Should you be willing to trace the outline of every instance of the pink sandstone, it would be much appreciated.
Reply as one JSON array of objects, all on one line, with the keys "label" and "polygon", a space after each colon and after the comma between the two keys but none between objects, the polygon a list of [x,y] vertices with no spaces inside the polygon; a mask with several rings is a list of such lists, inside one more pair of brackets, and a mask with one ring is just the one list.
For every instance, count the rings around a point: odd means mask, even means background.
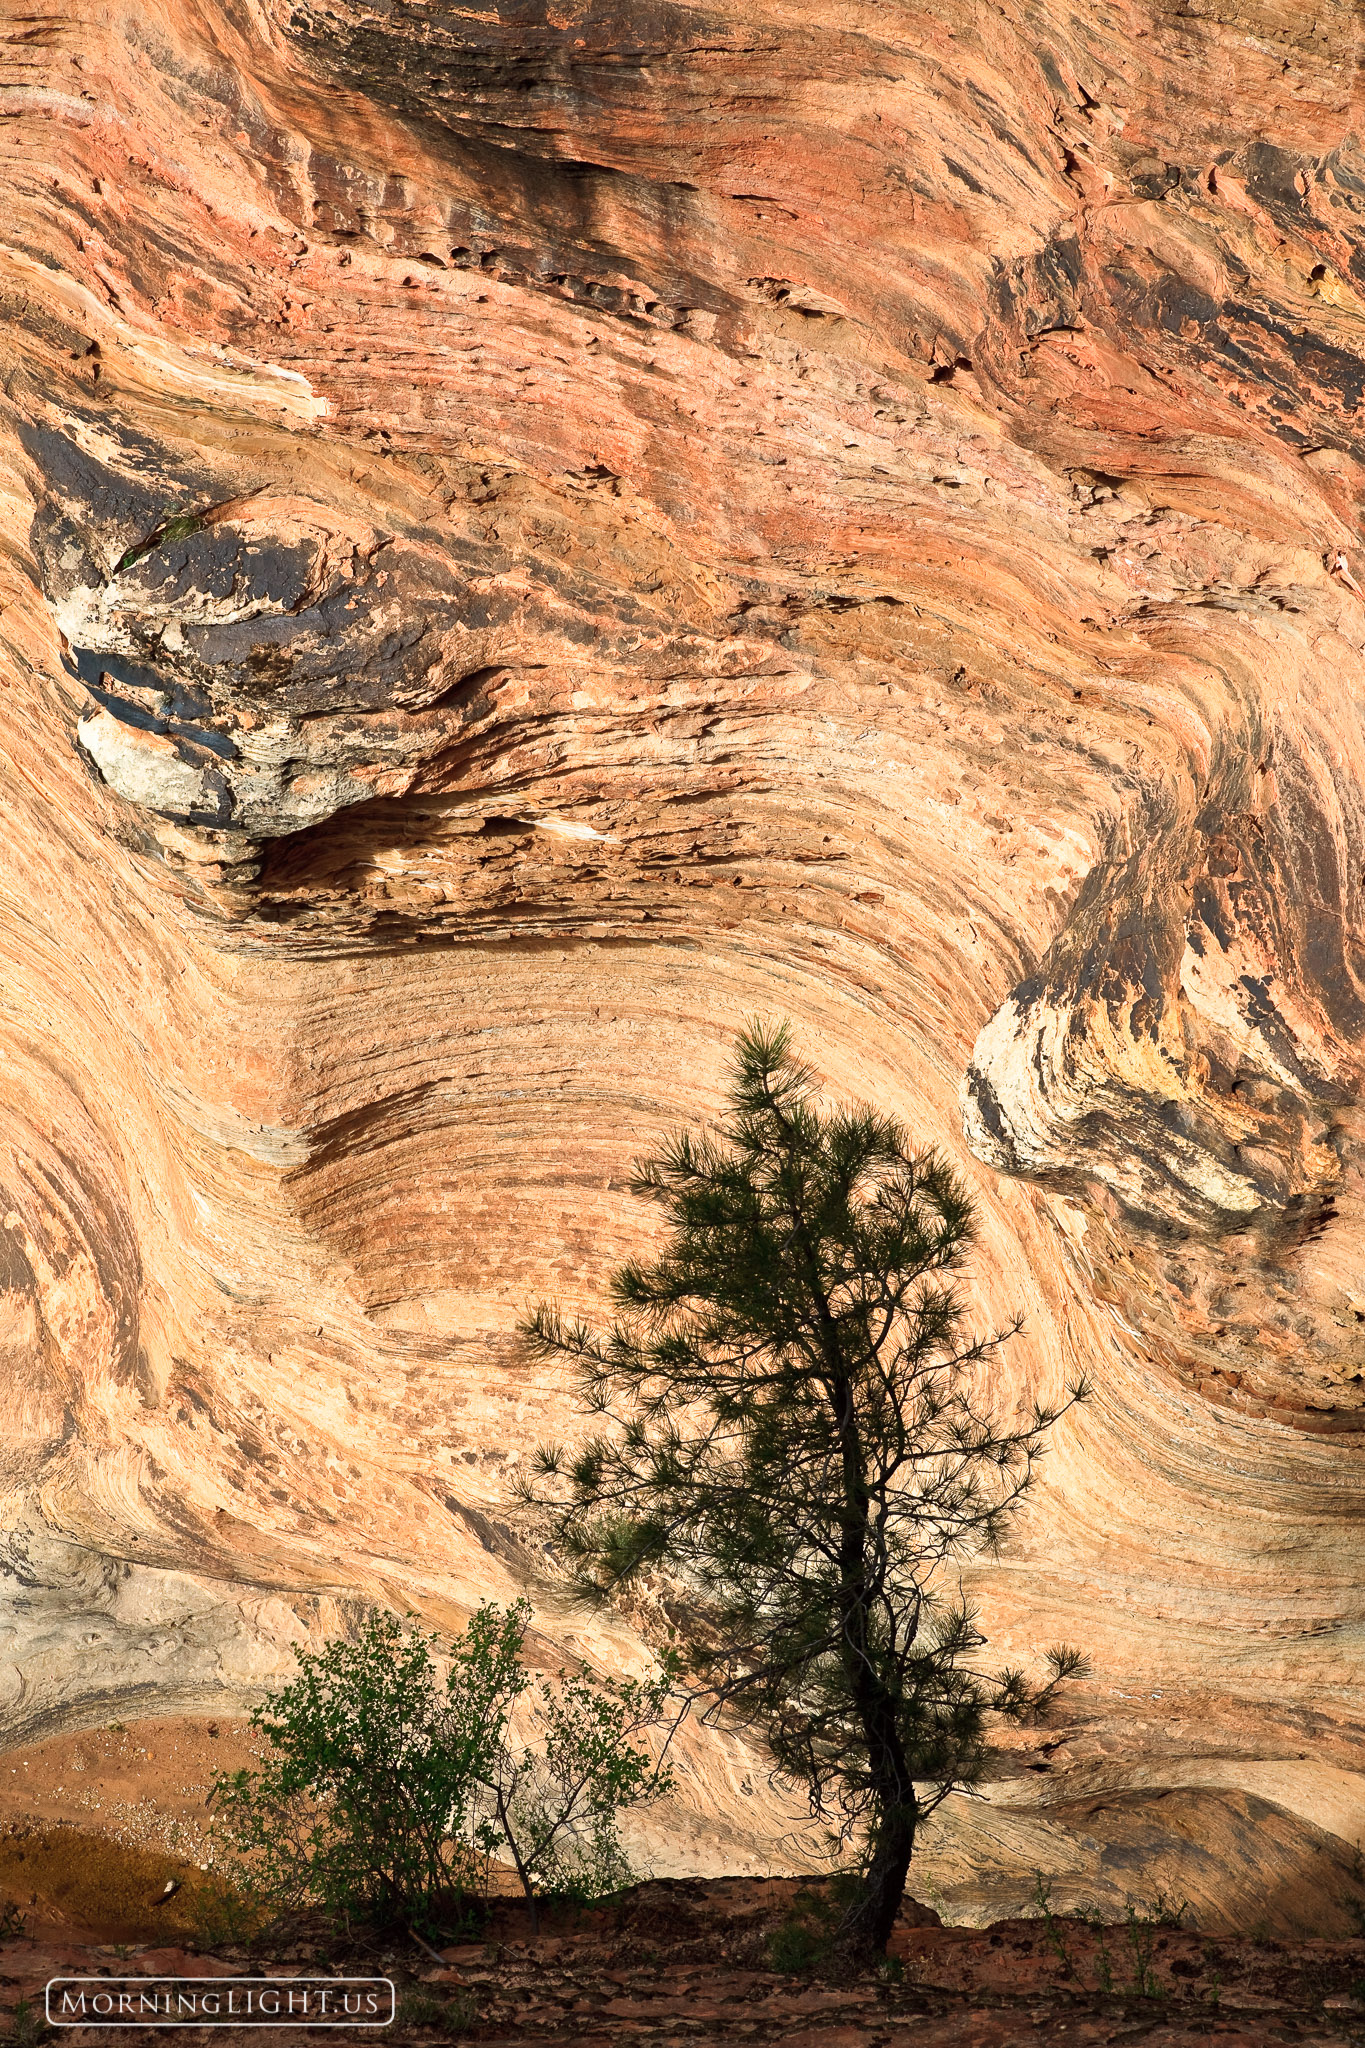
[{"label": "pink sandstone", "polygon": [[[0,1696],[10,1738],[245,1698],[296,1637],[377,1596],[449,1623],[532,1568],[506,1518],[507,1482],[536,1440],[573,1424],[567,1389],[520,1353],[515,1318],[544,1291],[585,1307],[650,1226],[624,1188],[628,1161],[668,1128],[716,1110],[731,1036],[746,1014],[786,1014],[834,1092],[886,1102],[962,1164],[981,1209],[974,1312],[1027,1318],[1008,1360],[1012,1398],[1089,1373],[1096,1398],[1064,1427],[1017,1542],[971,1579],[998,1646],[1021,1657],[1061,1635],[1090,1650],[1094,1674],[926,1855],[949,1912],[1016,1909],[1044,1864],[1074,1902],[1198,1880],[1207,1912],[1345,1909],[1352,1847],[1364,1838],[1361,1533],[1365,1465],[1365,915],[1362,911],[1365,278],[1360,16],[1348,1],[748,0],[26,0],[1,21],[0,678],[4,1490],[9,1553]],[[670,1868],[774,1868],[781,1815],[740,1743],[700,1740],[656,1856]],[[544,1598],[538,1653],[631,1662],[637,1640]]]}]

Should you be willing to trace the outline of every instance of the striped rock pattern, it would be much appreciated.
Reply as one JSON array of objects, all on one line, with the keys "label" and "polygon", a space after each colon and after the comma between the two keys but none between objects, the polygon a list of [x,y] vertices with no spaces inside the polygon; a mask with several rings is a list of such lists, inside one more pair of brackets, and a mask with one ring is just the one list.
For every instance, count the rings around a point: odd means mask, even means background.
[{"label": "striped rock pattern", "polygon": [[[1070,1637],[1094,1659],[1069,1721],[1002,1761],[993,1803],[948,1823],[938,1852],[947,1904],[1015,1906],[1039,1857],[1083,1892],[1161,1854],[1163,1795],[1191,1792],[1181,1836],[1242,1885],[1257,1856],[1248,1799],[1279,1815],[1275,1868],[1363,1838],[1360,1535],[1365,1477],[1365,923],[1361,904],[1365,217],[1359,12],[1345,0],[1078,0],[489,0],[31,0],[1,23],[0,668],[3,1476],[10,1550],[0,1703],[15,1735],[240,1697],[304,1633],[379,1595],[447,1622],[523,1574],[506,1487],[533,1442],[573,1424],[565,1389],[519,1353],[516,1315],[543,1291],[591,1309],[613,1262],[650,1239],[625,1171],[660,1131],[716,1110],[730,1038],[746,1014],[786,1014],[834,1093],[885,1102],[960,1160],[980,1204],[974,1312],[1027,1320],[1003,1370],[1002,1399],[1094,1381],[1009,1552],[971,1581],[1004,1651]],[[661,1857],[716,1869],[773,1866],[778,1810],[739,1744],[699,1739]],[[636,1638],[549,1604],[539,1651],[631,1662]]]}]

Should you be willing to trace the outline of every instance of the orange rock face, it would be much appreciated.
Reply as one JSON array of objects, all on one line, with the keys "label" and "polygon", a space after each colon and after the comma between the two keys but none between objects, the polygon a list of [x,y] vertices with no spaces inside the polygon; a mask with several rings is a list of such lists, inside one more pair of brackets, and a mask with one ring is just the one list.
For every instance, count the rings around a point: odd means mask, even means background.
[{"label": "orange rock face", "polygon": [[[565,1389],[518,1352],[516,1315],[545,1291],[585,1307],[649,1226],[623,1188],[627,1161],[667,1128],[715,1110],[731,1033],[746,1013],[785,1013],[834,1092],[884,1101],[961,1160],[980,1202],[979,1317],[1025,1313],[1004,1393],[1094,1381],[1006,1558],[972,1574],[995,1638],[1012,1653],[1066,1635],[1093,1655],[1073,1729],[1000,1784],[995,1903],[1016,1906],[1044,1824],[1074,1844],[1102,1806],[1200,1790],[1210,1856],[1232,1858],[1253,1795],[1318,1844],[1360,1840],[1365,1248],[1361,420],[1365,375],[1361,24],[1347,0],[1105,6],[460,0],[33,0],[0,28],[2,487],[0,502],[4,1468],[12,1548],[0,1699],[14,1732],[240,1697],[297,1633],[377,1594],[446,1620],[519,1581],[506,1484],[534,1441],[572,1426]],[[770,1808],[738,1745],[699,1744],[676,1857],[736,1868],[774,1862]],[[633,1638],[561,1613],[542,1645],[629,1660]]]}]

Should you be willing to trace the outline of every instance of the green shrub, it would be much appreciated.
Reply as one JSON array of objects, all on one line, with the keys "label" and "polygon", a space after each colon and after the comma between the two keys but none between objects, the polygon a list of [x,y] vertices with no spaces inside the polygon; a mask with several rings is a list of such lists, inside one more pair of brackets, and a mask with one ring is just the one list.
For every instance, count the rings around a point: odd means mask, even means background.
[{"label": "green shrub", "polygon": [[530,1609],[522,1601],[503,1614],[491,1606],[479,1610],[456,1645],[444,1685],[438,1679],[431,1637],[384,1613],[371,1614],[355,1642],[335,1640],[318,1652],[300,1652],[298,1677],[255,1710],[251,1726],[270,1743],[261,1770],[216,1775],[213,1789],[222,1876],[233,1889],[273,1911],[313,1905],[344,1921],[462,1923],[469,1898],[483,1894],[496,1832],[475,1815],[480,1787],[491,1774],[510,1708],[527,1683],[518,1658]]},{"label": "green shrub", "polygon": [[387,1614],[372,1614],[355,1641],[333,1641],[317,1652],[299,1652],[299,1675],[255,1710],[251,1724],[270,1744],[260,1769],[216,1776],[210,1799],[216,1808],[217,1870],[201,1904],[204,1915],[233,1940],[274,1913],[318,1907],[337,1920],[412,1925],[437,1935],[468,1931],[472,1909],[487,1896],[491,1858],[505,1851],[519,1875],[536,1925],[536,1895],[596,1899],[632,1879],[617,1831],[618,1812],[669,1789],[671,1774],[635,1739],[661,1717],[675,1674],[670,1660],[652,1680],[616,1681],[562,1672],[533,1688],[540,1743],[514,1741],[508,1718],[533,1681],[519,1660],[531,1609],[523,1599],[505,1611],[483,1606],[446,1652],[447,1675],[437,1672],[436,1639]]},{"label": "green shrub", "polygon": [[1159,1997],[1165,1994],[1153,1967],[1154,1932],[1161,1922],[1138,1912],[1130,1901],[1126,1909],[1126,1932],[1133,1968],[1130,1990],[1133,1996]]},{"label": "green shrub", "polygon": [[636,1741],[662,1718],[676,1672],[670,1657],[652,1681],[613,1681],[585,1673],[542,1681],[537,1690],[543,1737],[539,1747],[503,1745],[490,1785],[490,1816],[513,1861],[529,1903],[533,1929],[538,1925],[536,1895],[550,1894],[585,1904],[631,1884],[634,1876],[619,1839],[618,1814],[671,1788],[673,1775]]},{"label": "green shrub", "polygon": [[1064,1977],[1074,1982],[1077,1973],[1065,1940],[1061,1925],[1051,1906],[1051,1882],[1040,1869],[1035,1871],[1035,1883],[1034,1902],[1043,1921],[1047,1940],[1061,1964]]}]

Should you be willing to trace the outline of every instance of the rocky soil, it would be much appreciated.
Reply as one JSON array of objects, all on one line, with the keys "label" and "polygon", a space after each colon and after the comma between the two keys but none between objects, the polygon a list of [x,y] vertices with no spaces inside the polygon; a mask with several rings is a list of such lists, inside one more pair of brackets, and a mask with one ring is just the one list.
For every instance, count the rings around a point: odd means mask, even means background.
[{"label": "rocky soil", "polygon": [[[1150,2044],[1150,2048],[1266,2048],[1282,2043],[1344,2048],[1365,2038],[1365,1939],[1289,1943],[1253,1937],[1213,1940],[1173,1927],[1101,1927],[1062,1918],[1003,1921],[982,1931],[930,1925],[933,1916],[908,1902],[885,1969],[851,1977],[824,1969],[774,1970],[769,1942],[806,1892],[796,1880],[645,1884],[609,1910],[554,1915],[539,1937],[530,1937],[521,1906],[502,1902],[482,1938],[428,1956],[412,1942],[349,1945],[305,1935],[266,1952],[205,1956],[190,1946],[82,1941],[77,1930],[0,1943],[0,1993],[7,2008],[37,1999],[53,1974],[128,1976],[321,1973],[389,1975],[399,1991],[398,2019],[388,2038],[418,2044],[450,2041],[656,2048],[684,2042],[782,2044],[784,2048],[891,2048],[914,2041],[935,2048],[1013,2048],[1023,2043]],[[268,2048],[296,2037],[269,2028],[256,2031]],[[135,2029],[129,2038],[149,2048],[159,2035]],[[103,2038],[95,2029],[77,2029],[76,2040]]]},{"label": "rocky soil", "polygon": [[[638,1634],[569,1612],[505,1502],[534,1442],[576,1426],[562,1384],[521,1354],[516,1317],[544,1292],[591,1311],[619,1257],[649,1243],[627,1167],[663,1130],[714,1112],[733,1029],[749,1013],[787,1014],[833,1091],[894,1106],[967,1173],[981,1220],[972,1309],[981,1324],[1025,1314],[997,1389],[1006,1404],[1087,1373],[1096,1397],[1059,1431],[1043,1485],[1004,1556],[968,1574],[999,1653],[1023,1662],[1060,1637],[1090,1652],[1093,1677],[925,1851],[937,1897],[959,1919],[1017,1912],[1041,1866],[1064,1904],[1114,1912],[1175,1882],[1218,1924],[1343,1932],[1364,1825],[1365,903],[1362,17],[1352,0],[989,0],[135,0],[30,0],[0,21],[0,1178],[0,1717],[13,1752],[117,1720],[234,1713],[301,1639],[333,1631],[376,1597],[454,1626],[478,1599],[533,1588],[537,1659],[638,1663]],[[747,1748],[697,1736],[648,1852],[655,1869],[765,1872],[810,1858]]]}]

